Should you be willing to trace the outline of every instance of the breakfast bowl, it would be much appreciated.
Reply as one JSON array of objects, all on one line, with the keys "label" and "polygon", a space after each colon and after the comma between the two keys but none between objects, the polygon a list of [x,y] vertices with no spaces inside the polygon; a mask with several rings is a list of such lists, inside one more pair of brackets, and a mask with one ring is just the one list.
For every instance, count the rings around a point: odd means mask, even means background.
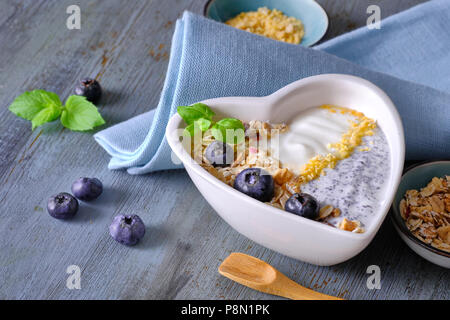
[{"label": "breakfast bowl", "polygon": [[389,151],[386,161],[389,167],[377,200],[370,204],[374,209],[373,216],[364,233],[355,233],[346,231],[296,215],[251,198],[219,180],[191,158],[191,154],[184,147],[179,132],[186,126],[178,113],[171,117],[166,128],[166,138],[176,157],[181,160],[190,177],[200,192],[216,212],[232,227],[240,233],[263,246],[293,258],[313,264],[326,266],[340,263],[353,257],[363,250],[371,241],[379,229],[390,207],[403,170],[405,147],[402,123],[394,104],[382,90],[370,82],[358,77],[340,74],[323,74],[302,79],[294,82],[266,97],[227,97],[211,99],[202,102],[207,105],[216,113],[215,118],[226,117],[235,117],[243,121],[258,120],[287,123],[296,116],[314,107],[326,104],[345,106],[363,113],[377,121],[378,126],[386,137],[386,147]]},{"label": "breakfast bowl", "polygon": [[262,0],[257,1],[249,0],[209,0],[204,7],[204,16],[219,22],[225,22],[243,12],[256,11],[263,6],[269,9],[275,9],[279,10],[288,16],[291,16],[302,21],[305,33],[300,45],[307,47],[311,46],[318,42],[325,34],[328,28],[329,21],[325,11],[315,0],[286,0],[282,1]]},{"label": "breakfast bowl", "polygon": [[446,268],[450,268],[450,252],[447,252],[420,240],[407,228],[405,221],[402,217],[400,211],[400,204],[407,190],[419,190],[423,188],[435,177],[443,177],[450,174],[450,161],[433,161],[412,166],[406,170],[402,178],[394,198],[391,214],[391,219],[402,240],[417,254],[427,260],[435,264]]}]

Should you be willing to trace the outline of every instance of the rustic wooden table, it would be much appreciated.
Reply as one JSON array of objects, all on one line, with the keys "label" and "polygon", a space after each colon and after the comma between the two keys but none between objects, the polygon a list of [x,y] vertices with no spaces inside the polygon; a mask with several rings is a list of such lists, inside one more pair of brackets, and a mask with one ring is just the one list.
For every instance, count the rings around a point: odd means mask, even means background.
[{"label": "rustic wooden table", "polygon": [[[91,133],[76,133],[66,130],[58,123],[53,123],[31,132],[29,123],[14,116],[7,108],[16,96],[25,91],[39,88],[56,92],[64,98],[69,95],[76,80],[84,76],[97,76],[106,90],[100,109],[109,126],[156,107],[165,76],[174,23],[184,10],[202,13],[205,0],[128,1],[110,0],[79,1],[82,12],[82,26],[80,31],[66,29],[66,9],[73,1],[7,0],[0,3],[0,180],[0,298],[79,299],[270,299],[274,297],[247,289],[220,276],[216,270],[221,261],[232,251],[240,251],[263,259],[303,285],[325,293],[351,299],[449,299],[450,278],[446,270],[431,264],[414,254],[399,238],[388,218],[370,246],[359,255],[347,262],[333,267],[318,267],[291,259],[264,248],[241,236],[220,219],[195,188],[185,172],[181,170],[137,176],[107,169],[108,156],[94,141]],[[380,5],[384,17],[403,10],[424,0],[320,0],[332,21],[326,39],[366,24],[366,7],[373,3]],[[97,176],[107,188],[99,201],[84,206],[73,221],[63,222],[50,218],[45,209],[48,195],[70,190],[71,182],[80,176]],[[138,246],[130,248],[119,245],[108,234],[108,226],[113,216],[120,213],[138,213],[148,226],[147,235]],[[369,290],[366,285],[368,266],[373,264],[381,267],[381,290]],[[81,270],[81,290],[69,290],[66,286],[68,265],[78,265]]]}]

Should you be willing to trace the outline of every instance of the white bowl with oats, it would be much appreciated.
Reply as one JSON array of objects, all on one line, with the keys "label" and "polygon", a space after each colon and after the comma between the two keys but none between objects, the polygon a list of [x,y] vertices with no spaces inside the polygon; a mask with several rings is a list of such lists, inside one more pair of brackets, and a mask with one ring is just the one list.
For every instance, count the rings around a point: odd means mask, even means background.
[{"label": "white bowl with oats", "polygon": [[[266,97],[230,97],[211,99],[182,110],[171,118],[166,129],[166,137],[174,153],[183,163],[189,175],[203,196],[224,220],[241,234],[266,247],[296,259],[318,265],[334,265],[354,257],[370,243],[381,225],[390,207],[403,170],[405,147],[401,120],[393,103],[383,91],[368,81],[354,76],[337,74],[325,74],[299,80]],[[187,114],[184,110],[198,108],[206,115],[195,131],[188,125],[197,111]],[[245,131],[240,135],[223,138],[218,132],[226,126],[242,127]],[[214,163],[211,155],[223,155],[224,163]],[[212,146],[218,146],[221,153],[211,153]],[[230,159],[223,154],[233,155]]]}]

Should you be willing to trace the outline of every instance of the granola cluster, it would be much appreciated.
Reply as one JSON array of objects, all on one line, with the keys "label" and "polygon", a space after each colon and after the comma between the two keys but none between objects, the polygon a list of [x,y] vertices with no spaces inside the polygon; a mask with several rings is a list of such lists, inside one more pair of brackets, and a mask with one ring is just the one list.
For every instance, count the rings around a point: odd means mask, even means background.
[{"label": "granola cluster", "polygon": [[217,167],[213,167],[204,156],[204,152],[208,145],[215,140],[213,136],[208,134],[208,132],[204,135],[200,152],[203,156],[201,166],[217,178],[231,186],[233,186],[236,176],[243,170],[248,168],[257,167],[262,168],[273,176],[275,184],[275,195],[270,204],[280,208],[284,208],[284,204],[291,195],[298,192],[299,188],[293,188],[288,184],[295,175],[286,168],[280,168],[280,164],[278,159],[272,157],[270,145],[262,145],[261,141],[269,143],[273,135],[286,132],[289,127],[285,124],[271,124],[267,122],[257,121],[251,121],[245,124],[246,131],[246,137],[245,142],[234,146],[236,156],[234,162],[229,166],[223,168]]},{"label": "granola cluster", "polygon": [[301,21],[293,17],[288,17],[280,11],[276,9],[271,10],[266,7],[261,7],[256,11],[242,12],[235,17],[226,21],[226,24],[242,30],[277,40],[295,44],[299,44],[304,36],[304,28]]},{"label": "granola cluster", "polygon": [[[251,121],[244,124],[246,137],[245,142],[234,146],[235,156],[234,162],[229,166],[221,168],[210,165],[204,155],[206,149],[215,139],[210,132],[206,131],[201,142],[202,143],[193,145],[193,157],[204,169],[223,182],[233,187],[236,176],[243,170],[248,168],[257,167],[262,168],[266,171],[271,174],[274,180],[274,197],[267,204],[283,210],[286,202],[294,193],[300,193],[301,177],[296,175],[287,168],[282,168],[279,160],[273,157],[271,153],[270,139],[275,135],[286,132],[289,127],[285,124],[272,124],[268,122],[258,121]],[[327,220],[338,217],[341,215],[341,210],[330,205],[326,205],[320,209],[317,221],[336,227]],[[356,233],[363,233],[364,231],[359,221],[351,221],[344,218],[337,226],[339,229]]]},{"label": "granola cluster", "polygon": [[450,175],[443,178],[434,177],[428,185],[420,190],[408,190],[399,205],[400,213],[407,227],[416,238],[429,245],[450,253]]}]

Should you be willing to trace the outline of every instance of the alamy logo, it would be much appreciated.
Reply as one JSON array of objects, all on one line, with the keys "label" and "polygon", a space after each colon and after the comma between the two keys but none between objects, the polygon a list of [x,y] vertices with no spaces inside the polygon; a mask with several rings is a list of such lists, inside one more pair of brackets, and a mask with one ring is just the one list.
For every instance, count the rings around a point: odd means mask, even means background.
[{"label": "alamy logo", "polygon": [[66,273],[70,275],[67,279],[66,284],[67,288],[71,290],[76,289],[78,290],[81,289],[81,270],[79,266],[75,265],[71,265],[67,267],[66,272]]},{"label": "alamy logo", "polygon": [[381,10],[379,6],[377,5],[369,5],[367,9],[366,13],[370,15],[367,20],[367,28],[370,29],[381,29]]},{"label": "alamy logo", "polygon": [[66,12],[66,13],[70,15],[67,19],[66,21],[66,25],[69,30],[75,30],[73,29],[80,30],[81,28],[81,10],[79,6],[77,5],[71,5],[67,7]]},{"label": "alamy logo", "polygon": [[371,265],[367,267],[366,273],[370,275],[367,280],[366,284],[368,289],[370,290],[377,289],[377,290],[381,289],[381,271],[379,266],[375,265]]}]

